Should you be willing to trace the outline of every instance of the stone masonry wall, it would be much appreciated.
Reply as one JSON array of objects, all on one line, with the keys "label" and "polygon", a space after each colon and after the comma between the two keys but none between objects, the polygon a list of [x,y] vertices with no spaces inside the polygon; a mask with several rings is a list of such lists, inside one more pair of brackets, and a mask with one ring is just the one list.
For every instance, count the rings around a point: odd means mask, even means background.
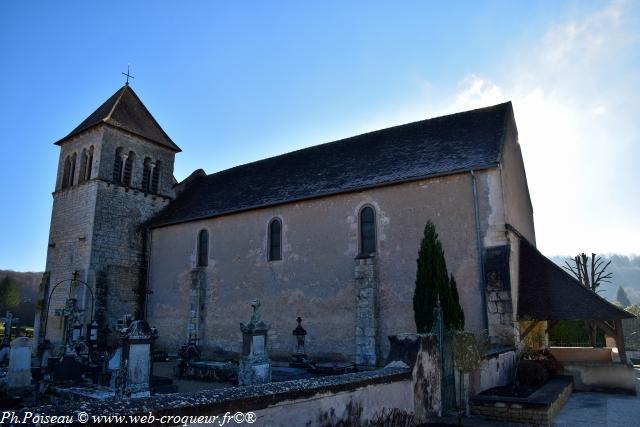
[{"label": "stone masonry wall", "polygon": [[356,345],[356,364],[375,366],[380,358],[378,327],[379,318],[377,297],[378,287],[376,269],[376,258],[373,256],[365,258],[356,258],[355,275],[357,297],[356,304],[356,331],[355,335]]},{"label": "stone masonry wall", "polygon": [[[54,193],[54,198],[48,248],[46,270],[50,276],[49,294],[44,298],[45,312],[48,308],[48,317],[41,320],[46,321],[46,335],[53,341],[59,341],[62,337],[63,319],[54,315],[55,310],[63,307],[69,295],[69,282],[65,282],[58,285],[61,281],[71,279],[74,271],[80,271],[80,280],[90,282],[89,271],[93,222],[94,218],[93,211],[95,204],[97,192],[97,181],[89,181]],[[74,296],[78,298],[80,306],[89,309],[90,305],[90,294],[83,288],[78,290]],[[87,322],[91,313],[87,313]],[[37,332],[40,333],[40,325]]]},{"label": "stone masonry wall", "polygon": [[128,314],[138,317],[142,315],[139,305],[146,268],[145,253],[145,230],[142,224],[169,203],[170,199],[160,196],[149,195],[140,191],[100,181],[96,201],[91,258],[91,269],[97,277],[104,278],[97,284],[98,292],[105,296],[97,305],[97,310],[108,315],[101,320],[106,321],[106,325],[114,325],[123,315]]},{"label": "stone masonry wall", "polygon": [[489,332],[490,338],[493,344],[506,345],[514,345],[514,328],[511,293],[506,290],[487,289],[487,297],[489,324]]},{"label": "stone masonry wall", "polygon": [[162,162],[158,192],[161,195],[172,198],[174,197],[173,186],[173,170],[175,153],[167,149],[156,144],[115,129],[107,127],[105,129],[101,147],[101,157],[102,161],[98,171],[98,177],[105,181],[112,181],[112,176],[116,150],[120,147],[126,152],[133,151],[135,155],[134,165],[132,173],[132,181],[130,187],[133,189],[141,189],[143,178],[143,166],[144,160],[147,156],[154,162],[158,161]]},{"label": "stone masonry wall", "polygon": [[[143,223],[169,203],[173,194],[172,183],[173,152],[152,143],[106,126],[101,126],[64,142],[61,146],[58,175],[53,205],[46,270],[50,275],[49,295],[43,296],[44,305],[51,298],[46,326],[46,336],[54,342],[59,342],[62,337],[63,319],[54,315],[55,309],[63,307],[69,295],[69,283],[63,283],[51,294],[54,286],[62,280],[70,279],[74,271],[81,273],[79,279],[87,283],[94,293],[94,317],[102,321],[103,328],[113,323],[124,314],[137,314],[142,298],[140,292],[145,276],[145,235]],[[136,153],[133,169],[131,187],[126,187],[111,182],[115,152],[118,146]],[[148,156],[163,163],[159,191],[162,195],[149,194],[140,190],[144,159]],[[65,159],[74,153],[77,159],[73,185],[65,189],[61,188]],[[93,160],[90,180],[81,182],[80,175],[82,150],[93,147]],[[86,308],[86,323],[90,320],[91,292],[81,286],[70,295],[78,298],[80,307]],[[45,328],[41,314],[36,320],[36,329]]]},{"label": "stone masonry wall", "polygon": [[204,314],[206,299],[206,269],[199,267],[195,267],[191,273],[191,285],[189,297],[189,317],[188,342],[199,344],[204,337]]},{"label": "stone masonry wall", "polygon": [[[469,174],[455,175],[276,206],[159,228],[152,230],[149,281],[153,294],[149,295],[148,321],[160,330],[157,346],[173,352],[188,340],[192,281],[191,271],[197,266],[197,235],[203,228],[209,231],[209,261],[206,267],[206,288],[203,314],[205,330],[200,348],[205,352],[239,352],[242,339],[238,325],[250,311],[249,302],[255,298],[260,299],[263,319],[271,325],[268,342],[270,355],[289,357],[295,343],[291,332],[296,326],[296,317],[301,315],[307,334],[306,348],[309,356],[356,361],[356,333],[361,330],[361,342],[367,342],[367,334],[385,338],[378,340],[380,360],[387,354],[389,345],[385,336],[415,331],[412,301],[415,285],[416,259],[425,224],[429,219],[435,223],[444,248],[448,269],[456,278],[468,330],[482,330],[482,303],[479,297],[479,267],[471,178]],[[373,307],[366,291],[361,293],[358,287],[369,273],[354,278],[354,260],[358,255],[358,212],[366,204],[375,209],[377,248],[375,262],[377,321],[374,328],[358,323],[358,296],[362,299],[364,313]],[[268,261],[268,224],[275,217],[280,218],[283,226],[282,261]],[[485,197],[488,182],[479,171],[479,197]],[[358,268],[369,269],[365,262]]]}]

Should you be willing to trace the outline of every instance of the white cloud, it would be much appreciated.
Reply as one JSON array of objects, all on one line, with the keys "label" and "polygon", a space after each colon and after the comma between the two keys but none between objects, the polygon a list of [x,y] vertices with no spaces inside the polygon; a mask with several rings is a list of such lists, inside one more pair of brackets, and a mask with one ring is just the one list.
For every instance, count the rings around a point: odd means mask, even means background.
[{"label": "white cloud", "polygon": [[[509,100],[513,101],[535,214],[538,245],[546,254],[571,254],[583,251],[638,253],[640,248],[640,224],[637,213],[623,208],[627,197],[638,198],[639,192],[629,181],[639,176],[636,172],[619,166],[630,153],[624,151],[640,137],[634,123],[640,112],[637,102],[629,110],[623,107],[638,89],[638,81],[626,79],[620,69],[628,56],[638,48],[638,30],[623,18],[627,9],[626,3],[614,2],[603,9],[581,19],[573,19],[550,28],[539,45],[523,48],[506,62],[516,64],[505,75],[491,77],[470,75],[463,79],[456,94],[452,96],[450,108],[458,111],[490,105]],[[617,114],[605,114],[613,110]]]},{"label": "white cloud", "polygon": [[508,100],[502,89],[489,80],[484,79],[472,74],[464,79],[460,84],[460,90],[456,96],[454,108],[458,111],[470,109],[479,108],[504,102]]},{"label": "white cloud", "polygon": [[416,81],[417,92],[400,108],[380,112],[377,117],[367,118],[359,128],[364,132],[407,122],[497,104],[511,99],[513,103],[534,211],[538,247],[548,255],[596,251],[600,253],[640,253],[640,192],[637,188],[640,177],[635,159],[640,158],[640,126],[636,124],[640,111],[640,76],[637,60],[640,49],[640,13],[630,9],[638,5],[614,0],[602,9],[585,16],[573,16],[558,24],[551,25],[538,40],[506,53],[497,61],[500,74],[484,75],[478,73],[462,76],[456,90],[447,97],[434,99],[435,86]]}]

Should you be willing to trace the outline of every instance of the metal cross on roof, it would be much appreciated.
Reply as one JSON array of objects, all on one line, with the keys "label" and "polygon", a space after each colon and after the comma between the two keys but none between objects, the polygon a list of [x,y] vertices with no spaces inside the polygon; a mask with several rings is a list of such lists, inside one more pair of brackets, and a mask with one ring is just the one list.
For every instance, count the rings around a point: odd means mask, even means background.
[{"label": "metal cross on roof", "polygon": [[127,67],[127,71],[126,73],[122,72],[121,74],[125,75],[126,77],[126,83],[124,84],[128,85],[129,83],[129,78],[130,78],[134,79],[135,77],[130,74],[130,65],[129,63]]}]

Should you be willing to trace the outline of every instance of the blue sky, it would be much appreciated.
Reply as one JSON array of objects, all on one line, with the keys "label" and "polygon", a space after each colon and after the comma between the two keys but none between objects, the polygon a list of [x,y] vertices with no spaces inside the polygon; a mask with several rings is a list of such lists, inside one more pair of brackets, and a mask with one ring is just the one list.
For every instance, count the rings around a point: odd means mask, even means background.
[{"label": "blue sky", "polygon": [[631,2],[528,2],[520,1],[458,2],[162,2],[13,2],[0,4],[0,79],[3,89],[0,117],[4,165],[0,170],[0,269],[44,270],[58,148],[51,143],[64,136],[123,84],[121,72],[131,63],[134,88],[169,135],[184,151],[177,156],[175,176],[180,180],[199,167],[209,173],[276,154],[388,126],[505,101],[513,100],[535,214],[538,245],[546,255],[577,253],[583,251],[640,253],[640,171],[640,6]]}]

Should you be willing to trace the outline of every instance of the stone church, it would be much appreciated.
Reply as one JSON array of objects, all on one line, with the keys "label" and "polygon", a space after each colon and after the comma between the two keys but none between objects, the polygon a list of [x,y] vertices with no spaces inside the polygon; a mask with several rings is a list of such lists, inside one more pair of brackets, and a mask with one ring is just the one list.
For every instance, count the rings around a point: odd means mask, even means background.
[{"label": "stone church", "polygon": [[[251,317],[250,300],[260,299],[262,316],[270,325],[268,344],[271,355],[289,355],[293,346],[292,330],[299,315],[308,333],[307,350],[311,356],[348,360],[369,366],[382,363],[388,351],[388,335],[415,331],[412,302],[419,244],[427,220],[435,223],[451,274],[455,275],[468,330],[488,329],[494,343],[513,344],[518,333],[515,327],[518,283],[519,239],[535,245],[533,213],[512,105],[507,103],[397,126],[295,151],[207,175],[198,169],[180,183],[173,176],[174,157],[181,150],[159,125],[130,86],[125,84],[57,144],[60,152],[40,310],[36,320],[36,337],[60,343],[64,328],[60,310],[71,296],[83,310],[84,325],[95,320],[103,333],[113,328],[124,314],[146,319],[159,330],[158,347],[174,352],[191,340],[207,354],[240,352],[242,340],[239,323]],[[84,287],[68,280],[75,274]]]}]

